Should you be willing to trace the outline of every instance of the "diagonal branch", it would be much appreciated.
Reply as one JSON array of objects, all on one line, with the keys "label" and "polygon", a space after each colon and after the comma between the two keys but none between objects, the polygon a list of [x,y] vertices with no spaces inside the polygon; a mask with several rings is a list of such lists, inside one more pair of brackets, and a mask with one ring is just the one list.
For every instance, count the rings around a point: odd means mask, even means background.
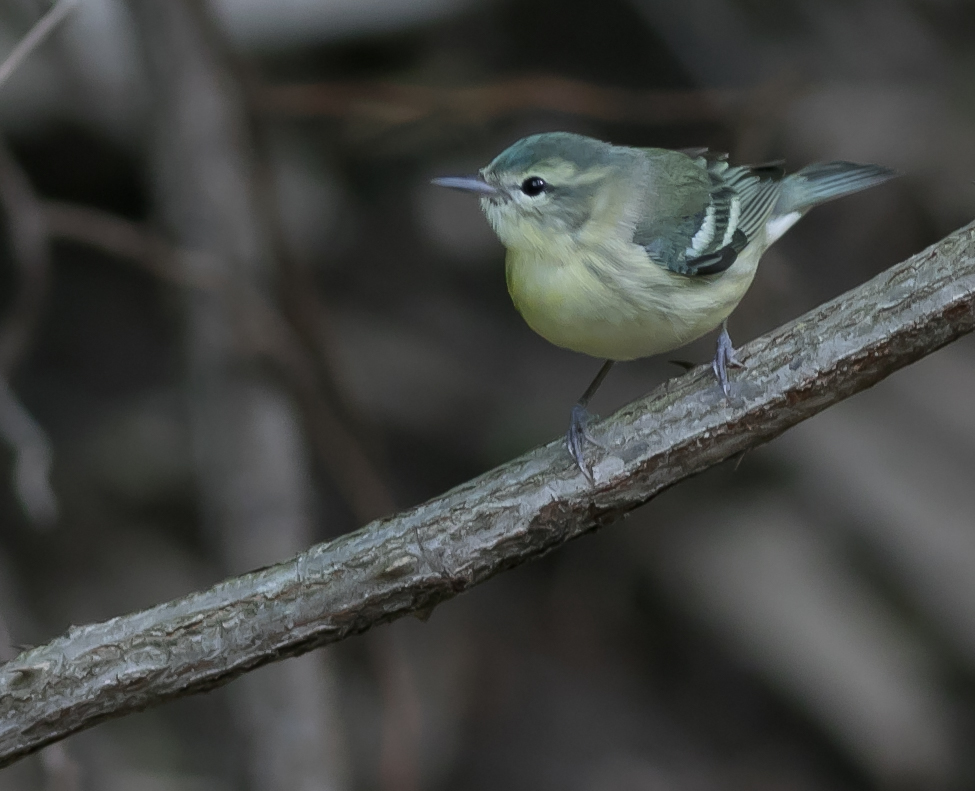
[{"label": "diagonal branch", "polygon": [[90,725],[188,693],[210,689],[260,665],[331,643],[439,602],[609,522],[680,481],[762,442],[975,329],[975,222],[852,291],[745,346],[740,353],[748,369],[739,375],[739,392],[731,404],[725,403],[706,368],[667,383],[593,428],[606,450],[594,468],[596,485],[591,488],[570,460],[561,441],[554,441],[422,505],[306,551],[287,562],[230,579],[206,591],[100,624],[72,628],[67,634],[0,667],[0,766]]},{"label": "diagonal branch", "polygon": [[4,84],[30,54],[34,52],[74,8],[79,0],[58,0],[17,44],[0,65],[0,87]]}]

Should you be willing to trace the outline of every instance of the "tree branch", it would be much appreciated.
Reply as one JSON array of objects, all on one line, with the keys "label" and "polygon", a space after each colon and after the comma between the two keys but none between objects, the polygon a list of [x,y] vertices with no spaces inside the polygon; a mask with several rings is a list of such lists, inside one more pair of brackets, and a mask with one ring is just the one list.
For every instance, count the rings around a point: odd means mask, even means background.
[{"label": "tree branch", "polygon": [[206,591],[100,624],[72,628],[64,637],[25,653],[0,668],[0,766],[92,724],[189,693],[210,689],[260,665],[331,643],[439,602],[613,520],[681,480],[763,442],[975,328],[975,222],[876,278],[740,349],[748,369],[738,374],[736,396],[726,404],[706,367],[669,382],[592,428],[595,436],[606,448],[594,467],[596,486],[589,487],[558,439],[420,506],[309,550],[284,563],[227,580]]}]

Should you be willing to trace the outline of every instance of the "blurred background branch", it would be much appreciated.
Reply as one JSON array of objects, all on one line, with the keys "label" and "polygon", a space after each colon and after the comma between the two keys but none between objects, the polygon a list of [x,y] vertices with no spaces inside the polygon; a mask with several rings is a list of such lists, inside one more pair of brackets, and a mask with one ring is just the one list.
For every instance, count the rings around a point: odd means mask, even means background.
[{"label": "blurred background branch", "polygon": [[58,0],[53,5],[17,44],[0,65],[0,88],[23,62],[57,27],[74,8],[79,0]]}]

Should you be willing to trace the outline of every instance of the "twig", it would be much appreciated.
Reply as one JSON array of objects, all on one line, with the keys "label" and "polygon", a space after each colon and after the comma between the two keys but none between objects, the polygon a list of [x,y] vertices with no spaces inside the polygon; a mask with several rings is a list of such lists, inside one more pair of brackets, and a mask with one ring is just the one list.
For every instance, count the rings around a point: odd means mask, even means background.
[{"label": "twig", "polygon": [[[676,483],[760,443],[975,329],[975,222],[865,284],[742,348],[737,398],[728,404],[704,367],[658,389],[592,428],[606,451],[594,468],[596,486],[590,487],[557,440],[415,508],[299,554],[290,561],[231,579],[207,590],[134,614],[70,630],[66,636],[23,654],[0,669],[0,766],[89,725],[185,694],[210,689],[256,667],[336,641],[436,603],[612,521]],[[416,538],[443,560],[443,569],[431,569]]]},{"label": "twig", "polygon": [[17,44],[0,66],[0,86],[1,88],[21,64],[46,38],[70,12],[77,4],[78,0],[60,0],[44,14],[25,36]]}]

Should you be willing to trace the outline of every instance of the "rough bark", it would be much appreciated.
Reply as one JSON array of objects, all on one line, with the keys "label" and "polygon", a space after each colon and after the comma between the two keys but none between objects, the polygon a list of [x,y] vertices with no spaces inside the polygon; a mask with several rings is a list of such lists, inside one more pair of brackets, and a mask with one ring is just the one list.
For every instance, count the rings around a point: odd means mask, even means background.
[{"label": "rough bark", "polygon": [[596,486],[588,486],[558,439],[412,509],[303,552],[287,562],[227,580],[206,591],[103,623],[73,628],[64,637],[23,654],[0,669],[0,765],[92,724],[189,693],[209,689],[263,664],[331,643],[439,602],[614,520],[681,480],[763,442],[975,328],[975,227],[973,223],[852,291],[745,346],[739,353],[747,369],[736,373],[736,393],[730,403],[724,401],[707,368],[670,381],[592,428],[594,436],[605,445],[594,465]]}]

